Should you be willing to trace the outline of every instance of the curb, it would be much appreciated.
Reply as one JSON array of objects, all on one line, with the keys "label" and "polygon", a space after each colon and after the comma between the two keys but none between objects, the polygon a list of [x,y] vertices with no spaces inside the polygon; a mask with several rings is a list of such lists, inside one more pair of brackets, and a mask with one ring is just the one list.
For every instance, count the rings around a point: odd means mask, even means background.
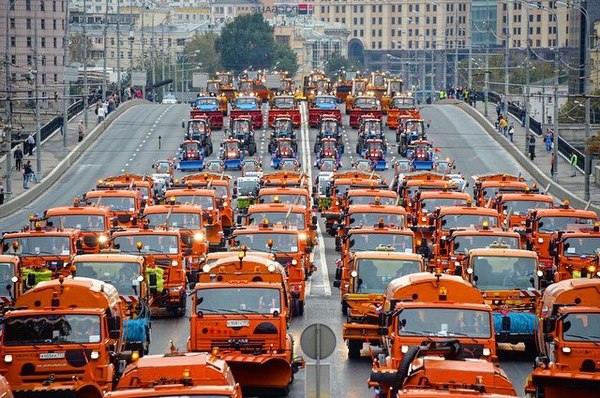
[{"label": "curb", "polygon": [[40,196],[42,192],[48,189],[58,181],[59,179],[70,167],[96,140],[112,123],[119,116],[135,106],[147,103],[145,100],[131,100],[124,103],[107,117],[103,123],[93,128],[84,138],[82,142],[77,145],[42,179],[42,181],[30,188],[30,189],[11,200],[0,206],[0,218],[6,217],[11,213],[21,208],[25,205],[33,201]]},{"label": "curb", "polygon": [[[585,208],[589,204],[581,198],[575,195],[558,184],[549,177],[537,166],[531,163],[527,157],[522,153],[503,136],[499,135],[496,131],[494,125],[477,110],[463,102],[453,102],[449,104],[457,106],[469,115],[479,124],[483,127],[487,134],[493,138],[497,142],[542,186],[549,186],[549,193],[559,198],[568,199],[570,203],[579,208]],[[600,207],[591,203],[588,208],[600,215]]]}]

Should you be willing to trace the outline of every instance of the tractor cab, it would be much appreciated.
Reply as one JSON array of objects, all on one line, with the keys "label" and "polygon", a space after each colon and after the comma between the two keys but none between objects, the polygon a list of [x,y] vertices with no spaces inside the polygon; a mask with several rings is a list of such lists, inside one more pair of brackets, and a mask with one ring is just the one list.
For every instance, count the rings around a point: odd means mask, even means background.
[{"label": "tractor cab", "polygon": [[319,127],[319,131],[317,133],[317,140],[320,140],[322,138],[327,138],[331,137],[341,141],[342,136],[340,130],[340,122],[334,117],[322,117]]},{"label": "tractor cab", "polygon": [[299,161],[295,158],[282,158],[280,162],[280,164],[279,169],[285,171],[295,171],[293,172],[301,171],[301,165]]},{"label": "tractor cab", "polygon": [[294,97],[290,95],[281,95],[274,97],[271,103],[271,107],[275,109],[296,109],[297,107],[297,103]]},{"label": "tractor cab", "polygon": [[260,109],[259,105],[258,98],[254,96],[241,96],[236,98],[235,98],[232,104],[233,108],[239,110],[247,111],[256,110]]},{"label": "tractor cab", "polygon": [[363,110],[378,110],[379,108],[379,101],[373,96],[369,96],[366,95],[362,96],[358,96],[354,101],[354,109]]},{"label": "tractor cab", "polygon": [[286,158],[296,158],[296,142],[289,138],[281,138],[276,141],[274,150],[272,156],[272,167],[278,169],[280,165],[281,159]]},{"label": "tractor cab", "polygon": [[230,169],[241,169],[241,162],[244,157],[244,153],[242,149],[242,144],[240,140],[234,139],[227,139],[222,143],[221,148],[221,152],[220,159],[224,162],[224,166],[225,170]]},{"label": "tractor cab", "polygon": [[241,116],[231,121],[231,129],[230,138],[238,140],[242,143],[243,149],[251,156],[255,154],[257,149],[256,143],[254,135],[254,129],[252,121],[252,116],[249,115],[245,116]]},{"label": "tractor cab", "polygon": [[260,177],[263,171],[261,162],[255,159],[245,159],[242,163],[241,168],[242,166],[242,176],[245,177],[255,176]]},{"label": "tractor cab", "polygon": [[359,136],[363,136],[363,139],[376,138],[383,138],[383,126],[381,120],[377,118],[371,117],[365,117],[361,119],[359,125]]},{"label": "tractor cab", "polygon": [[274,124],[273,130],[271,134],[272,138],[295,138],[295,133],[293,128],[293,124],[291,118],[287,117],[279,117],[275,119]]},{"label": "tractor cab", "polygon": [[178,158],[179,160],[179,170],[189,170],[193,169],[202,170],[204,167],[204,159],[205,155],[204,148],[200,141],[192,140],[185,140],[180,146]]},{"label": "tractor cab", "polygon": [[215,173],[220,173],[224,171],[225,170],[225,166],[222,160],[210,160],[206,162],[205,166],[205,170]]}]

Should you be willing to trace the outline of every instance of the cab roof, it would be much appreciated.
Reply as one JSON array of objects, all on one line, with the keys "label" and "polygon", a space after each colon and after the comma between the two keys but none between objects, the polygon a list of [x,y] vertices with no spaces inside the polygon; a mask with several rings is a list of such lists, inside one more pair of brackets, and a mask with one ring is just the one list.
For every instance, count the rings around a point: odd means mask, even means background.
[{"label": "cab roof", "polygon": [[440,216],[456,214],[470,214],[499,217],[499,214],[497,210],[489,208],[472,206],[443,206],[439,208],[439,214]]},{"label": "cab roof", "polygon": [[138,197],[142,194],[137,190],[121,189],[110,189],[106,190],[96,190],[88,191],[85,195],[86,199],[91,197],[92,198],[96,198],[105,196],[108,197],[110,196],[115,197]]},{"label": "cab roof", "polygon": [[199,205],[184,204],[180,204],[170,205],[165,204],[159,205],[146,206],[142,214],[160,214],[172,212],[173,213],[193,213],[202,214],[202,207]]},{"label": "cab roof", "polygon": [[543,296],[541,309],[543,313],[552,311],[554,304],[568,305],[587,306],[597,307],[600,312],[600,279],[577,278],[575,279],[569,279],[554,283],[547,287]]},{"label": "cab roof", "polygon": [[435,198],[443,198],[460,199],[464,199],[466,200],[471,199],[470,195],[464,192],[448,190],[446,191],[422,191],[420,195],[420,200]]},{"label": "cab roof", "polygon": [[484,300],[480,291],[467,281],[460,276],[444,274],[435,275],[434,273],[423,272],[406,275],[393,280],[389,283],[384,295],[387,300],[401,300],[423,302],[432,302],[439,301],[440,292],[440,288],[446,288],[446,301],[475,304],[483,304]]},{"label": "cab roof", "polygon": [[190,187],[191,188],[178,188],[168,189],[165,193],[165,197],[174,196],[192,195],[201,196],[208,196],[215,197],[216,195],[215,191],[211,189],[198,188],[194,188]]},{"label": "cab roof", "polygon": [[256,204],[250,205],[247,211],[248,214],[260,212],[275,212],[288,211],[292,208],[292,213],[306,213],[306,207],[301,205],[295,205],[283,203],[262,203],[260,204]]},{"label": "cab roof", "polygon": [[389,205],[363,204],[354,204],[348,206],[348,214],[363,213],[385,213],[406,215],[407,211],[401,206]]},{"label": "cab roof", "polygon": [[119,252],[110,252],[112,253],[88,254],[78,255],[74,257],[72,261],[73,263],[82,262],[137,262],[139,263],[144,262],[144,258],[141,256],[126,254],[122,254]]},{"label": "cab roof", "polygon": [[83,205],[79,206],[63,206],[51,208],[46,210],[45,213],[46,216],[76,215],[80,214],[83,215],[98,215],[108,217],[110,216],[110,211],[108,207],[102,206],[88,206]]},{"label": "cab roof", "polygon": [[532,258],[537,259],[538,257],[537,253],[533,251],[528,250],[516,249],[492,248],[478,248],[469,250],[472,256],[478,256],[501,257],[513,257]]},{"label": "cab roof", "polygon": [[580,218],[598,219],[598,215],[593,211],[580,209],[570,208],[554,207],[556,208],[542,209],[536,209],[537,218],[546,217],[569,217],[576,216]]},{"label": "cab roof", "polygon": [[398,194],[396,192],[384,189],[374,188],[356,188],[348,190],[347,194],[348,198],[352,197],[365,196],[371,196],[376,197],[376,196],[397,198]]},{"label": "cab roof", "polygon": [[541,201],[550,203],[554,203],[554,199],[549,195],[541,193],[502,193],[501,196],[502,202],[513,201]]},{"label": "cab roof", "polygon": [[422,262],[423,258],[421,254],[400,252],[382,250],[380,251],[376,250],[374,251],[364,251],[353,253],[354,259],[391,259],[411,261],[417,261]]}]

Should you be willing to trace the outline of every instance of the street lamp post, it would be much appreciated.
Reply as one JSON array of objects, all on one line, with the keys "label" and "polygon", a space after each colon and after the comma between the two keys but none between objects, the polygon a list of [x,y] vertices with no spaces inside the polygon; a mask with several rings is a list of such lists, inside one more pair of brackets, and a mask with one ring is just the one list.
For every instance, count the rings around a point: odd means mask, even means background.
[{"label": "street lamp post", "polygon": [[82,28],[83,32],[83,56],[84,78],[84,94],[83,98],[84,106],[83,112],[84,118],[84,125],[87,132],[88,126],[88,106],[89,94],[88,81],[87,66],[87,62],[88,50],[87,52],[88,43],[86,27],[87,23],[87,0],[84,0],[84,19]]},{"label": "street lamp post", "polygon": [[510,36],[510,21],[511,15],[510,11],[512,3],[508,0],[506,0],[506,7],[507,13],[505,32],[505,77],[504,96],[504,100],[503,104],[505,117],[509,118],[508,117],[508,107],[509,85],[509,60]]},{"label": "street lamp post", "polygon": [[15,0],[10,0],[7,4],[5,32],[5,74],[7,95],[6,116],[6,125],[5,130],[7,137],[6,170],[6,184],[5,189],[7,195],[12,195],[12,190],[11,178],[12,170],[12,120],[11,79],[10,67],[11,67],[9,50],[10,48],[10,33],[9,35],[10,11],[14,9]]},{"label": "street lamp post", "polygon": [[455,11],[454,20],[455,24],[454,35],[454,47],[455,52],[454,63],[454,83],[455,89],[458,88],[458,77],[459,79],[458,70],[458,60],[459,56],[458,45],[458,33],[459,29],[458,24],[458,4],[453,5],[455,6]]}]

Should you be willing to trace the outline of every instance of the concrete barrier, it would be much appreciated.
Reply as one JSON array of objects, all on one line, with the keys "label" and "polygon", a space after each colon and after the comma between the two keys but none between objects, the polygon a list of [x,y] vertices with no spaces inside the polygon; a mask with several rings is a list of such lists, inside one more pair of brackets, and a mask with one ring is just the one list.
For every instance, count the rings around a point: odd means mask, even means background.
[{"label": "concrete barrier", "polygon": [[[539,167],[529,161],[528,157],[524,154],[515,146],[510,143],[508,139],[503,136],[498,134],[494,126],[487,118],[474,108],[467,104],[461,101],[447,103],[455,105],[467,113],[479,124],[483,127],[485,131],[507,151],[539,184],[542,188],[550,185],[549,193],[560,199],[568,199],[573,206],[579,208],[584,208],[589,204],[581,198],[575,195],[558,184],[544,173]],[[590,204],[589,209],[594,211],[600,215],[600,207],[596,205]]]},{"label": "concrete barrier", "polygon": [[37,199],[46,190],[56,183],[59,179],[70,167],[97,139],[119,116],[136,105],[147,104],[147,100],[131,100],[122,104],[114,111],[110,113],[103,123],[98,125],[87,134],[82,141],[69,152],[64,159],[59,162],[49,173],[45,175],[41,182],[32,186],[31,188],[13,199],[0,206],[0,218],[8,216],[11,213],[20,209],[29,203]]}]

